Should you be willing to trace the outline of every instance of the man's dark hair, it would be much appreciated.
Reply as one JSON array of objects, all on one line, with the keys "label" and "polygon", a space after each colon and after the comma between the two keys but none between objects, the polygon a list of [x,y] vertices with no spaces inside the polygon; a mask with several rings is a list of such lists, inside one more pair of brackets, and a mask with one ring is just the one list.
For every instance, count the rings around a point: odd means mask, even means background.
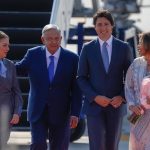
[{"label": "man's dark hair", "polygon": [[107,19],[111,24],[113,27],[114,25],[114,20],[111,14],[108,10],[98,10],[93,17],[93,24],[96,25],[96,22],[98,18],[102,18],[103,17]]}]

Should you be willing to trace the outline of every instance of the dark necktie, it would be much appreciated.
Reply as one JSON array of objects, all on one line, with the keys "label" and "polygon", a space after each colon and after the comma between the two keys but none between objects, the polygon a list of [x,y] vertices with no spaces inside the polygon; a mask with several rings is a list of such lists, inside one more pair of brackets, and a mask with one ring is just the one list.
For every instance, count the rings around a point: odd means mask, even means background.
[{"label": "dark necktie", "polygon": [[107,47],[107,43],[105,41],[102,46],[102,56],[103,62],[106,72],[108,72],[109,64],[109,59]]},{"label": "dark necktie", "polygon": [[54,77],[54,56],[50,56],[49,59],[50,57],[50,63],[48,67],[49,77],[50,82],[52,82],[52,81]]}]

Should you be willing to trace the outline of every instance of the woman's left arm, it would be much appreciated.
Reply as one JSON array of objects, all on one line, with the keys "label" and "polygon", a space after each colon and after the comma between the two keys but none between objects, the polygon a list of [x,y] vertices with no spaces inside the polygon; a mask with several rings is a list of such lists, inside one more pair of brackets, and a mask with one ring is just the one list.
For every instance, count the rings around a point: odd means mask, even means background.
[{"label": "woman's left arm", "polygon": [[133,74],[134,76],[133,67],[133,62],[128,69],[125,80],[125,97],[127,102],[129,106],[131,105],[135,105],[136,103],[135,92],[134,87],[135,85],[134,86],[134,81],[133,77],[134,79]]},{"label": "woman's left arm", "polygon": [[13,94],[14,106],[14,115],[13,116],[14,120],[19,120],[15,118],[17,118],[21,115],[23,103],[23,98],[22,100],[21,92],[18,81],[16,73],[16,69],[14,63],[12,66],[13,70],[12,81],[12,90]]}]

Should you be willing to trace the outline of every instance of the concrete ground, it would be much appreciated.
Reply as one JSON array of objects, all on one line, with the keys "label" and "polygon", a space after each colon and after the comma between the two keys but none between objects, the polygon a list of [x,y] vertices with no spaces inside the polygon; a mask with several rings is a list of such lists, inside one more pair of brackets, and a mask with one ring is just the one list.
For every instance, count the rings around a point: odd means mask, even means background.
[{"label": "concrete ground", "polygon": [[[10,138],[8,142],[9,147],[8,148],[7,150],[29,150],[29,146],[31,142],[31,137],[30,132],[14,132],[14,130],[11,134]],[[89,145],[87,131],[87,127],[84,134],[79,140],[72,142],[74,143],[70,143],[69,150],[89,150]],[[125,116],[122,129],[122,134],[119,146],[119,150],[128,150],[129,131],[129,126],[130,126],[128,121],[127,120]]]},{"label": "concrete ground", "polygon": [[[31,139],[30,132],[12,132],[11,135],[10,139],[8,143],[9,143],[9,146],[7,150],[29,150],[29,146],[31,142],[30,139]],[[85,132],[85,135],[83,136],[78,140],[73,143],[70,143],[69,150],[89,150],[89,146],[88,137]],[[128,135],[122,135],[122,136],[119,146],[119,150],[128,150]]]}]

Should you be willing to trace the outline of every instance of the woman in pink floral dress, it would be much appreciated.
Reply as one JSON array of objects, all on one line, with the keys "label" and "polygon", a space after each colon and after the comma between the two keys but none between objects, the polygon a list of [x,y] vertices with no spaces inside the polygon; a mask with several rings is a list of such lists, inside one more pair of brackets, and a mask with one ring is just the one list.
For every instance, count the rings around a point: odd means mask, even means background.
[{"label": "woman in pink floral dress", "polygon": [[[128,107],[132,114],[133,113],[134,113],[138,115],[142,115],[140,119],[134,124],[131,124],[130,136],[129,147],[130,150],[150,150],[150,109],[149,109],[143,105],[142,106],[141,100],[143,99],[141,99],[143,92],[141,92],[141,88],[142,82],[145,77],[150,77],[150,32],[146,33],[144,33],[140,35],[139,39],[139,43],[138,48],[141,55],[141,57],[136,58],[130,66],[127,72],[125,83],[125,94],[127,102],[129,107]],[[149,105],[150,103],[150,99],[148,96],[146,99],[146,105]],[[146,88],[144,84],[142,88]]]}]

